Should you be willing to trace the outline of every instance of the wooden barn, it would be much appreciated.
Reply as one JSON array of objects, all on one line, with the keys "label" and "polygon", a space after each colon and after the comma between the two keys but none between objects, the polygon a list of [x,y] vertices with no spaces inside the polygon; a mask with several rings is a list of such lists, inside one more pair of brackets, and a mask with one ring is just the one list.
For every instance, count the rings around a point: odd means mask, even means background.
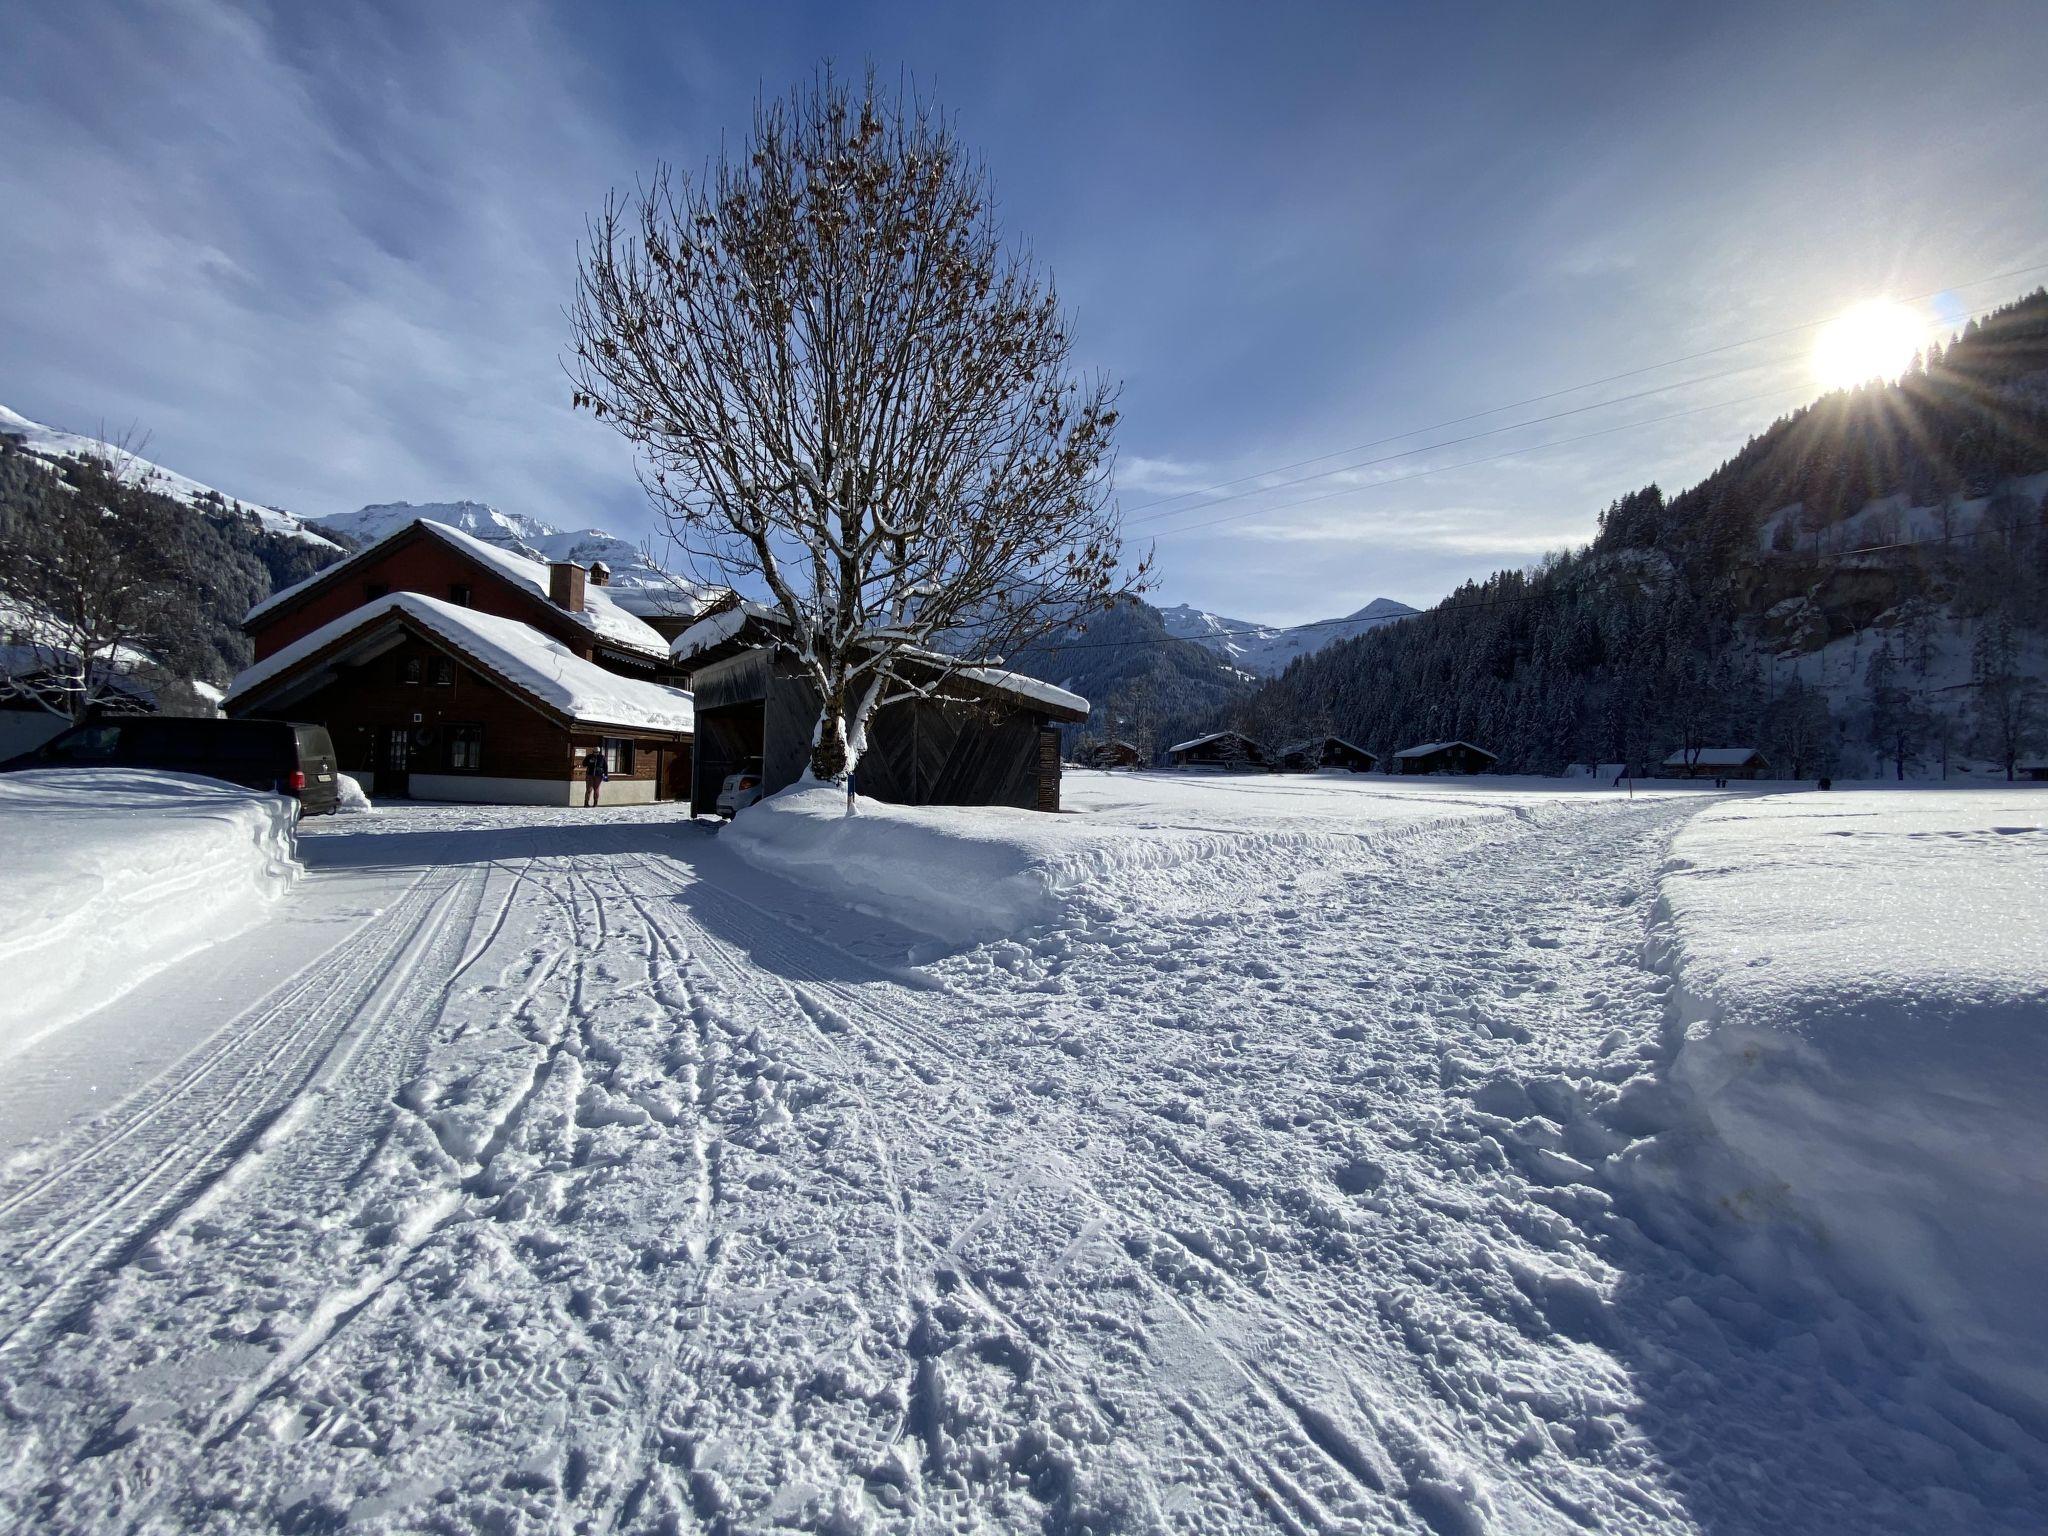
[{"label": "wooden barn", "polygon": [[1278,765],[1283,771],[1310,772],[1326,769],[1339,769],[1355,773],[1368,773],[1374,770],[1378,761],[1376,755],[1340,738],[1328,736],[1293,743],[1281,748],[1278,754]]},{"label": "wooden barn", "polygon": [[1082,765],[1100,769],[1141,767],[1145,758],[1134,743],[1119,740],[1094,744],[1082,754]]},{"label": "wooden barn", "polygon": [[[869,725],[869,743],[855,770],[858,793],[898,804],[1001,805],[1049,811],[1059,810],[1061,757],[1058,724],[1086,721],[1088,701],[1048,683],[995,667],[954,667],[943,682],[948,698],[901,700],[878,710]],[[798,781],[809,761],[819,698],[793,658],[777,650],[786,625],[772,610],[744,603],[701,620],[674,641],[673,660],[686,671],[696,704],[696,759],[691,802],[698,813],[712,812],[724,777],[743,767],[757,767],[768,795]]]},{"label": "wooden barn", "polygon": [[1498,761],[1497,756],[1468,742],[1457,740],[1421,744],[1398,751],[1395,758],[1400,774],[1477,774],[1486,772]]},{"label": "wooden barn", "polygon": [[691,763],[692,705],[687,691],[611,673],[526,624],[412,593],[392,593],[348,611],[240,673],[223,704],[230,718],[279,718],[325,724],[341,765],[378,798],[573,806],[582,800],[580,761],[592,748],[603,752],[610,772],[602,803],[638,805],[685,795]]},{"label": "wooden barn", "polygon": [[1172,746],[1168,752],[1169,762],[1175,767],[1238,771],[1269,768],[1269,754],[1261,744],[1236,731],[1225,730],[1211,733]]},{"label": "wooden barn", "polygon": [[1669,777],[1753,780],[1768,775],[1770,764],[1757,749],[1746,747],[1714,747],[1685,749],[1671,754],[1662,764],[1662,772]]}]

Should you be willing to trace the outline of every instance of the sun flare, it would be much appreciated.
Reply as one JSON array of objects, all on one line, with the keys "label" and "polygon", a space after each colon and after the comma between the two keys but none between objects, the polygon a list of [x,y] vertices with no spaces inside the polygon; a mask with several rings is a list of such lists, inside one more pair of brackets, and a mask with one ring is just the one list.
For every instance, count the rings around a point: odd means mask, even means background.
[{"label": "sun flare", "polygon": [[1915,354],[1925,346],[1929,330],[1927,320],[1913,308],[1896,301],[1879,299],[1859,303],[1833,319],[1820,332],[1813,351],[1812,366],[1817,381],[1825,391],[1852,388],[1874,379],[1895,379],[1905,371]]}]

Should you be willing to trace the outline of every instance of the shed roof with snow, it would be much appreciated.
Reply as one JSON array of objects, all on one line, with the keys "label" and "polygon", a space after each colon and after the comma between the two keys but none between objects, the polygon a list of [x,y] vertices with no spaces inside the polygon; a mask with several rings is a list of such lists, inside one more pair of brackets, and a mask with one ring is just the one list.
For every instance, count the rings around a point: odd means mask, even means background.
[{"label": "shed roof with snow", "polygon": [[1760,751],[1752,747],[1710,747],[1704,748],[1683,749],[1672,753],[1663,761],[1663,766],[1669,768],[1697,767],[1718,769],[1768,765]]}]

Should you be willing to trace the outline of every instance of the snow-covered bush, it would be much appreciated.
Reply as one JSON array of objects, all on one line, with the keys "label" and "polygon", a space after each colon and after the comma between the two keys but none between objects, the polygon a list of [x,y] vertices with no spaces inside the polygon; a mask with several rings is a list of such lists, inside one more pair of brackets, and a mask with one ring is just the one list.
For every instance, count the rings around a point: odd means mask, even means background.
[{"label": "snow-covered bush", "polygon": [[375,809],[359,780],[346,773],[337,773],[338,802],[336,809],[338,814],[357,814],[370,812]]}]

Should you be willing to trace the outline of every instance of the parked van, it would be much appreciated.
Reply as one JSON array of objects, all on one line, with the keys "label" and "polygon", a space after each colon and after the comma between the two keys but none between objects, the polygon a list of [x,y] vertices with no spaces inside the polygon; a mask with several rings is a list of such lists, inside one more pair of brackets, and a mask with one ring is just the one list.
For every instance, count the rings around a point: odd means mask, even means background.
[{"label": "parked van", "polygon": [[295,797],[304,815],[333,813],[339,802],[338,763],[329,735],[324,726],[280,721],[126,716],[77,724],[28,753],[0,763],[0,772],[69,767],[130,767],[190,774]]}]

